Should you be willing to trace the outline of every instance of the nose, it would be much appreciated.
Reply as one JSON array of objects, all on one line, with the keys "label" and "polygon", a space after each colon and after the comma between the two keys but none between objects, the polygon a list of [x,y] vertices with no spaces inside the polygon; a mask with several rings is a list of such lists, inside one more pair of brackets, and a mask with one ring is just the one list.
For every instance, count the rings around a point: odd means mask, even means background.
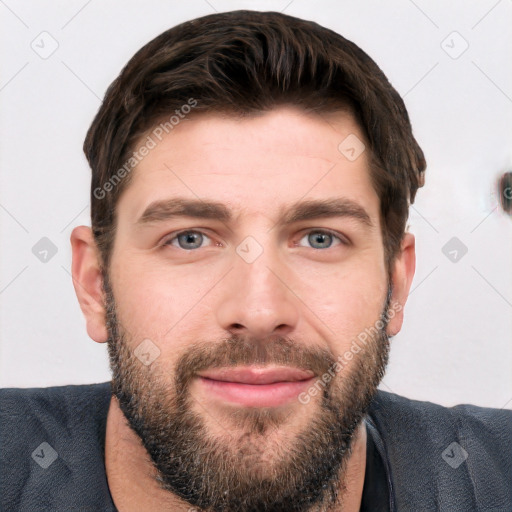
[{"label": "nose", "polygon": [[255,261],[248,262],[237,255],[234,256],[234,267],[228,274],[223,282],[217,309],[217,320],[221,328],[230,333],[263,338],[273,335],[289,335],[296,327],[299,317],[299,301],[293,290],[290,270],[280,262],[278,257],[266,249]]}]

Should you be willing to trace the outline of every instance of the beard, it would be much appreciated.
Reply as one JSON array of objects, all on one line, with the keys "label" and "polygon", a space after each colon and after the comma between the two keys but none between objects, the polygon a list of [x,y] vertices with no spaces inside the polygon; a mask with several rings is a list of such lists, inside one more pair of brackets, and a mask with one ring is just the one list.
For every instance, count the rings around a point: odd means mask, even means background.
[{"label": "beard", "polygon": [[[389,337],[386,333],[391,292],[390,287],[379,319],[384,326],[373,335],[353,359],[350,367],[344,367],[327,384],[320,378],[335,366],[336,360],[328,350],[304,346],[286,337],[276,336],[260,339],[237,335],[218,341],[191,343],[179,357],[172,369],[164,369],[156,364],[145,366],[132,354],[137,342],[130,338],[118,322],[115,303],[108,276],[104,275],[109,356],[112,375],[112,390],[130,427],[140,439],[156,470],[156,479],[160,487],[179,497],[194,507],[189,511],[228,512],[325,512],[341,506],[345,490],[345,471],[351,454],[356,431],[364,418],[387,366],[389,351]],[[303,405],[295,404],[286,412],[281,408],[236,408],[223,415],[209,411],[194,398],[189,388],[199,370],[244,365],[265,365],[269,364],[286,365],[314,372],[320,393],[309,405],[310,419],[301,426],[287,427],[287,422]]]}]

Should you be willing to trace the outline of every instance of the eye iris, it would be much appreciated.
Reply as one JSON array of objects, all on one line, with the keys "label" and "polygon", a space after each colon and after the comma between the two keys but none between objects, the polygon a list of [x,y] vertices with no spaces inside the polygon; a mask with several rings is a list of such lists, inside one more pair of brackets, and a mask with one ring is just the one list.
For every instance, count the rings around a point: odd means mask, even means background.
[{"label": "eye iris", "polygon": [[[332,235],[325,233],[316,232],[309,234],[308,239],[309,243],[315,248],[327,248],[331,246],[332,242]],[[319,244],[316,247],[315,244]]]},{"label": "eye iris", "polygon": [[[203,237],[202,233],[196,232],[186,232],[178,235],[178,242],[181,248],[186,249],[194,249],[198,248],[202,245]],[[308,240],[311,245],[316,248],[327,248],[331,246],[333,241],[332,235],[328,233],[315,232],[308,235]]]},{"label": "eye iris", "polygon": [[181,248],[186,249],[193,249],[198,248],[201,246],[203,239],[203,235],[200,233],[190,232],[186,232],[188,233],[183,233],[178,236],[178,241]]}]

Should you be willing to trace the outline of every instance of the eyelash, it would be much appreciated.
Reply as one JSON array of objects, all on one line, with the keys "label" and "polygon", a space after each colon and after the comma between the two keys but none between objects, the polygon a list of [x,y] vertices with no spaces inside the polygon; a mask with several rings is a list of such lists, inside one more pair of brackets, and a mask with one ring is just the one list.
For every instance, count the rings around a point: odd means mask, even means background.
[{"label": "eyelash", "polygon": [[[331,230],[325,229],[309,229],[302,235],[299,241],[309,234],[314,233],[326,234],[331,236],[339,241],[341,245],[347,246],[351,244],[350,243],[347,238]],[[199,230],[194,230],[190,229],[188,230],[184,230],[176,233],[169,238],[165,239],[161,245],[162,249],[168,246],[172,246],[172,241],[177,240],[180,235],[190,233],[199,233],[206,237],[210,239],[209,235],[203,231]],[[189,252],[192,252],[201,248],[195,249],[188,251],[180,247],[175,247],[178,249]],[[334,246],[331,246],[324,249],[319,249],[311,248],[319,251],[327,249],[330,249]]]}]

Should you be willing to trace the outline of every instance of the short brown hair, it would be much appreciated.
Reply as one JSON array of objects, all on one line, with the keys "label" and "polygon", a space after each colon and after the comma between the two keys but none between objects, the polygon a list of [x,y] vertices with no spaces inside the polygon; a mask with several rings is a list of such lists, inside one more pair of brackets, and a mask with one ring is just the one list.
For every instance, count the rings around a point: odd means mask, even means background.
[{"label": "short brown hair", "polygon": [[370,151],[370,178],[380,201],[380,217],[388,275],[405,231],[410,203],[414,202],[416,190],[424,184],[425,161],[423,153],[413,136],[409,118],[403,100],[374,61],[355,44],[336,33],[315,23],[275,12],[233,11],[206,16],[183,23],[166,31],[148,43],[134,55],[108,89],[103,102],[86,136],[83,148],[92,170],[91,197],[92,228],[104,269],[108,269],[116,228],[116,205],[121,194],[130,181],[131,172],[119,172],[123,163],[129,160],[135,144],[152,127],[194,99],[194,112],[226,112],[235,115],[266,111],[282,104],[291,104],[320,113],[347,109],[354,115],[364,134]]}]

